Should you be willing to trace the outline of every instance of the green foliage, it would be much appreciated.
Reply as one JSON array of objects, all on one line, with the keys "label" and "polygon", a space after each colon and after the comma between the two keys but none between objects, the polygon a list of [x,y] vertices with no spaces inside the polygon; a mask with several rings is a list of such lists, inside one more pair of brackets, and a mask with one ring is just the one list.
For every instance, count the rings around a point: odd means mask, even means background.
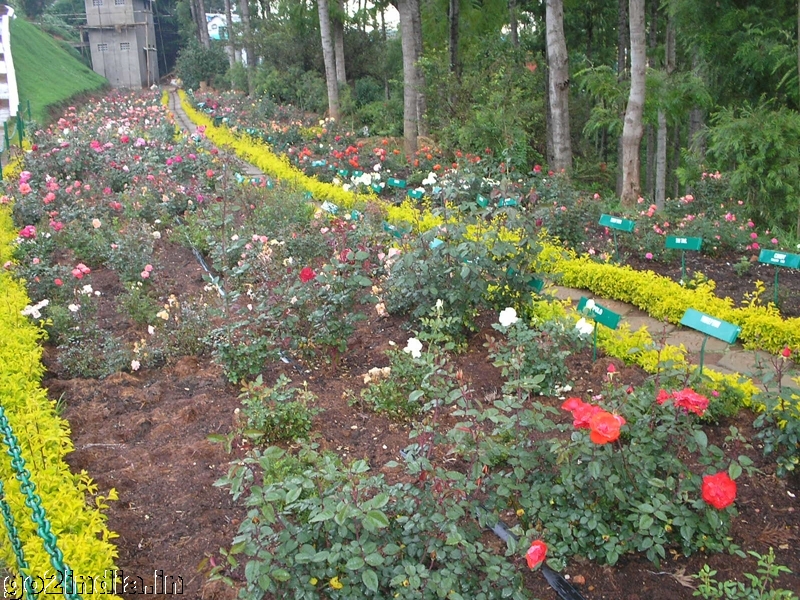
[{"label": "green foliage", "polygon": [[727,108],[720,110],[713,118],[709,136],[709,160],[720,168],[730,172],[730,184],[732,195],[746,199],[748,208],[757,222],[770,228],[791,229],[797,224],[800,211],[800,161],[795,150],[800,143],[800,116],[797,112],[762,101],[758,105],[745,104],[741,109]]},{"label": "green foliage", "polygon": [[[719,448],[708,443],[706,435],[692,415],[686,415],[669,404],[657,405],[652,385],[628,391],[609,385],[594,401],[605,410],[624,417],[620,440],[600,446],[590,440],[587,429],[575,429],[572,424],[558,425],[553,421],[556,411],[534,403],[530,409],[508,396],[492,408],[483,414],[471,408],[457,414],[475,423],[471,429],[490,418],[495,427],[476,444],[477,460],[489,465],[497,453],[497,439],[516,438],[514,431],[540,431],[545,439],[504,446],[505,463],[495,468],[487,490],[489,504],[494,510],[522,509],[521,529],[531,535],[544,536],[556,556],[579,555],[601,563],[614,564],[625,554],[639,551],[656,564],[667,556],[667,548],[678,547],[686,556],[702,550],[708,551],[737,550],[728,534],[734,509],[715,510],[700,498],[701,477],[691,465],[699,463],[699,470],[709,473],[727,469],[730,462]],[[730,465],[733,476],[752,465],[745,455]]]},{"label": "green foliage", "polygon": [[137,282],[129,285],[123,294],[120,294],[116,299],[118,312],[126,316],[138,325],[146,325],[154,323],[157,314],[161,307],[149,294],[147,290],[141,282]]},{"label": "green foliage", "polygon": [[255,80],[256,94],[267,98],[273,102],[284,104],[292,104],[304,110],[322,113],[327,109],[327,90],[324,78],[318,73],[314,71],[304,71],[294,68],[282,72],[272,66],[260,65],[257,71]]},{"label": "green foliage", "polygon": [[227,71],[229,63],[222,45],[214,44],[207,50],[195,40],[191,40],[189,44],[180,51],[176,63],[176,75],[182,80],[185,87],[191,89],[198,89],[202,80],[213,86],[216,78],[222,79]]},{"label": "green foliage", "polygon": [[503,393],[521,398],[525,395],[535,393],[560,395],[556,391],[570,383],[567,359],[573,352],[578,352],[588,345],[588,338],[582,336],[573,324],[572,320],[567,318],[543,321],[536,327],[530,327],[522,319],[507,327],[497,323],[493,324],[494,329],[506,335],[498,341],[489,335],[487,345],[494,365],[498,367],[506,380]]},{"label": "green foliage", "polygon": [[777,476],[785,477],[800,470],[800,396],[796,389],[784,388],[779,394],[764,394],[757,399],[764,404],[765,409],[755,420],[754,425],[759,431],[756,437],[763,441],[765,455],[773,455],[777,465]]},{"label": "green foliage", "polygon": [[468,598],[479,600],[501,597],[525,599],[520,571],[506,558],[499,556],[482,542],[482,530],[470,517],[461,500],[464,476],[452,471],[420,471],[422,464],[412,460],[407,467],[411,475],[419,478],[418,482],[389,485],[382,475],[370,475],[367,461],[360,460],[344,466],[337,458],[304,452],[303,460],[314,460],[303,472],[276,482],[262,475],[264,466],[283,456],[283,451],[271,448],[269,461],[257,454],[235,462],[219,485],[230,487],[235,499],[243,498],[249,511],[227,556],[231,566],[243,561],[246,584],[240,591],[240,598],[259,598],[267,594],[298,599],[388,597],[409,599]]},{"label": "green foliage", "polygon": [[754,551],[748,551],[749,555],[757,559],[758,563],[756,574],[744,573],[745,582],[737,581],[719,581],[714,578],[717,573],[706,564],[694,578],[699,581],[697,589],[692,595],[707,600],[797,600],[798,596],[791,591],[781,589],[776,587],[777,581],[782,574],[791,572],[787,567],[777,564],[773,549],[770,547],[768,554],[762,555]]},{"label": "green foliage", "polygon": [[305,386],[301,389],[296,387],[289,387],[292,381],[282,373],[273,387],[265,386],[261,374],[253,382],[245,382],[242,386],[242,392],[239,397],[244,408],[242,412],[245,419],[244,432],[246,436],[263,444],[269,444],[281,441],[292,441],[306,438],[311,430],[312,419],[317,410],[308,406],[317,398]]},{"label": "green foliage", "polygon": [[60,365],[69,376],[74,377],[102,379],[112,374],[128,369],[133,356],[131,352],[120,339],[110,333],[88,327],[82,330],[72,332],[68,337],[68,341],[58,347]]}]

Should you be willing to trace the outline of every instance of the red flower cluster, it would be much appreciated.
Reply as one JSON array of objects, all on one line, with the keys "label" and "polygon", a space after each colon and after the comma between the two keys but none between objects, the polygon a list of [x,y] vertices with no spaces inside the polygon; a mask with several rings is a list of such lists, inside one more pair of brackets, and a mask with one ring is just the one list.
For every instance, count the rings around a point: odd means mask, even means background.
[{"label": "red flower cluster", "polygon": [[707,475],[703,477],[701,492],[703,500],[715,508],[719,510],[723,509],[733,503],[736,497],[737,489],[737,485],[729,476],[727,472],[720,472],[713,475]]},{"label": "red flower cluster", "polygon": [[300,271],[300,275],[299,275],[301,282],[306,283],[316,278],[316,274],[311,267],[305,267]]},{"label": "red flower cluster", "polygon": [[604,410],[598,406],[583,402],[580,398],[569,398],[562,404],[562,408],[571,412],[573,416],[573,426],[579,429],[590,429],[590,438],[592,442],[601,445],[615,441],[619,438],[621,428],[626,422],[623,417]]},{"label": "red flower cluster", "polygon": [[670,393],[663,389],[659,390],[656,400],[660,405],[672,399],[675,406],[682,408],[687,412],[692,412],[701,417],[707,409],[709,404],[709,400],[688,387],[682,390]]},{"label": "red flower cluster", "polygon": [[534,540],[526,553],[526,560],[530,569],[533,569],[544,562],[547,552],[547,546],[542,540]]}]

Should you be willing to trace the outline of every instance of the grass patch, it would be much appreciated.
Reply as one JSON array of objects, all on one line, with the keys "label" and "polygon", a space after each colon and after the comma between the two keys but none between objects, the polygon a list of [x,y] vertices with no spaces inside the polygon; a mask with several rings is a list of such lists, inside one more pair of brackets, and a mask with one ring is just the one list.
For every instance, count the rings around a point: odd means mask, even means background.
[{"label": "grass patch", "polygon": [[32,118],[40,124],[47,123],[49,109],[65,102],[74,96],[103,88],[108,85],[107,80],[92,70],[66,51],[50,36],[21,16],[11,21],[10,27],[11,37],[11,47],[15,68],[21,108],[24,117],[27,117],[27,102],[30,101]]}]

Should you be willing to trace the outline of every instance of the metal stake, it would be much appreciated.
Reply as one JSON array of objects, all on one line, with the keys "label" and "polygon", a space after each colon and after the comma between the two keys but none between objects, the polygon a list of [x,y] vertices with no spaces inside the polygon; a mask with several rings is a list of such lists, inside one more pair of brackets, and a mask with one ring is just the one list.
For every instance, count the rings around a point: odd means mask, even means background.
[{"label": "metal stake", "polygon": [[710,336],[706,335],[705,335],[701,346],[700,355],[700,361],[699,374],[702,375],[704,362],[704,355],[706,343]]}]

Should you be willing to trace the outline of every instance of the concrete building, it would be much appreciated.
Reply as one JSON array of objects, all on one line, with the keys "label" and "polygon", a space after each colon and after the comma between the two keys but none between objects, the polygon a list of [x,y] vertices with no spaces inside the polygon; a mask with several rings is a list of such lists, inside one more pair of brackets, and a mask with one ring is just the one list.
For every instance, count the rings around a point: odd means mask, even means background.
[{"label": "concrete building", "polygon": [[87,19],[88,40],[91,51],[93,70],[107,78],[114,88],[134,88],[149,87],[158,81],[159,73],[156,49],[152,0],[85,0]]}]

